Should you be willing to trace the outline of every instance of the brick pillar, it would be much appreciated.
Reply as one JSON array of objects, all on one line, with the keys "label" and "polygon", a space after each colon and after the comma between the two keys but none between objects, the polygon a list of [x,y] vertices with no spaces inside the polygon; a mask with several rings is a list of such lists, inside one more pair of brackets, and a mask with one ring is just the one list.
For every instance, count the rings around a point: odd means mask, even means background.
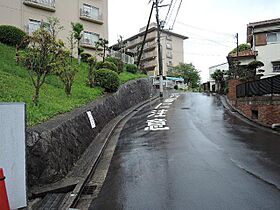
[{"label": "brick pillar", "polygon": [[236,91],[236,86],[242,83],[240,80],[236,79],[232,79],[228,81],[228,92],[227,96],[232,105],[236,105],[236,98],[237,100]]}]

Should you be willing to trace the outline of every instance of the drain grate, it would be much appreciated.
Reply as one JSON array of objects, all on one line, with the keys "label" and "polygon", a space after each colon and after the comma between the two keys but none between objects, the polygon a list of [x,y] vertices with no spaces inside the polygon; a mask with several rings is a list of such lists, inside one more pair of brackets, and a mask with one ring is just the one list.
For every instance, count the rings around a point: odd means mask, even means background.
[{"label": "drain grate", "polygon": [[82,193],[84,195],[93,195],[95,190],[97,186],[95,185],[93,186],[85,186]]},{"label": "drain grate", "polygon": [[40,210],[58,210],[59,207],[63,200],[65,196],[65,194],[47,194],[37,207],[33,209]]},{"label": "drain grate", "polygon": [[187,107],[184,107],[180,109],[186,110],[189,110],[191,108]]}]

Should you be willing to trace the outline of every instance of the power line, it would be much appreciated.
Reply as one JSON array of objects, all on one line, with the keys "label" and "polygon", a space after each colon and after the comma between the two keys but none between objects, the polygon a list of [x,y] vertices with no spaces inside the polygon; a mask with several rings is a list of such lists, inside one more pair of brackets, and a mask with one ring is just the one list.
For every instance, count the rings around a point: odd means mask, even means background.
[{"label": "power line", "polygon": [[173,11],[174,11],[177,1],[178,0],[175,0],[173,7],[172,6],[171,12],[168,19],[167,23],[169,23],[171,19]]},{"label": "power line", "polygon": [[166,21],[170,12],[171,8],[172,5],[174,0],[171,0],[168,11],[165,18],[164,23],[166,23]]},{"label": "power line", "polygon": [[182,0],[181,0],[179,6],[177,10],[177,12],[172,25],[171,30],[173,30],[174,25],[176,21],[178,15],[182,4]]},{"label": "power line", "polygon": [[213,57],[227,57],[225,55],[217,54],[210,54],[196,53],[190,53],[186,52],[183,54],[193,55],[198,56]]},{"label": "power line", "polygon": [[219,32],[212,30],[204,28],[191,25],[178,21],[177,22],[177,23],[187,27],[190,27],[195,29],[209,32],[214,33],[221,35],[227,36],[230,37],[234,37],[234,34],[227,33],[221,32]]}]

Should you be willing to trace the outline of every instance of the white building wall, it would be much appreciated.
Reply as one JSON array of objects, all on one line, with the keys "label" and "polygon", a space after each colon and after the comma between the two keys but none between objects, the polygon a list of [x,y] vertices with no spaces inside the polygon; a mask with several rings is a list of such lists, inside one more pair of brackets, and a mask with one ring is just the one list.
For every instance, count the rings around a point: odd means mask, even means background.
[{"label": "white building wall", "polygon": [[214,91],[212,87],[214,84],[216,87],[217,90],[217,84],[216,84],[214,79],[211,77],[211,73],[212,75],[216,70],[227,71],[229,70],[229,64],[227,63],[222,63],[224,64],[217,65],[209,68],[209,74],[210,90],[211,92]]},{"label": "white building wall", "polygon": [[256,50],[258,51],[258,55],[256,59],[264,63],[264,67],[260,68],[264,70],[265,70],[264,75],[262,78],[264,78],[272,76],[279,75],[280,73],[274,72],[273,71],[273,66],[271,62],[274,61],[280,60],[280,43],[271,43],[273,44],[268,44],[264,46],[256,46]]}]

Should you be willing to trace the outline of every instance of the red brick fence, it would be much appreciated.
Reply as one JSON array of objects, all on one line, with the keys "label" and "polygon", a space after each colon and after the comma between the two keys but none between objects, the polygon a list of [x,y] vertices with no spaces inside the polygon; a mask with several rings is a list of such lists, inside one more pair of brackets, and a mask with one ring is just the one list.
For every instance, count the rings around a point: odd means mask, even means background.
[{"label": "red brick fence", "polygon": [[271,125],[276,124],[280,123],[280,95],[274,94],[269,94],[262,96],[241,97],[237,98],[237,91],[236,89],[238,85],[242,84],[243,83],[239,80],[230,80],[228,86],[229,84],[229,91],[227,96],[231,104],[238,110],[247,117],[260,123],[266,126],[273,126]]}]

